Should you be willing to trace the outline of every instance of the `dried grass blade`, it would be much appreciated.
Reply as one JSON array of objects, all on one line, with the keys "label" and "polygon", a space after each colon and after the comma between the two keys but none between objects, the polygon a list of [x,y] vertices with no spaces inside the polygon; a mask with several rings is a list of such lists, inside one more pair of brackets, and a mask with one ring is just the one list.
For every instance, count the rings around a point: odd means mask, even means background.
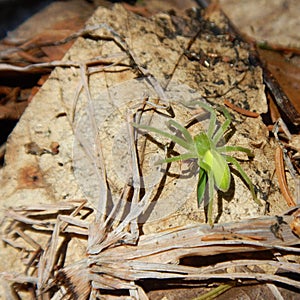
[{"label": "dried grass blade", "polygon": [[7,211],[5,215],[6,218],[10,218],[21,223],[23,223],[29,225],[37,225],[41,226],[50,227],[50,225],[54,226],[54,223],[52,223],[48,221],[41,220],[37,220],[32,218],[27,217],[22,214],[18,213],[11,209]]},{"label": "dried grass blade", "polygon": [[[88,229],[89,225],[90,224],[86,222],[75,218],[71,216],[60,215],[61,222],[62,221],[63,221],[67,223],[67,225],[62,227],[64,227],[69,226],[69,224],[74,225],[78,227],[79,227],[83,228]],[[62,232],[64,229],[62,228]]]},{"label": "dried grass blade", "polygon": [[62,223],[59,218],[58,218],[53,231],[50,239],[49,244],[43,253],[40,258],[38,270],[38,283],[37,288],[38,294],[43,292],[43,290],[47,287],[47,283],[49,279],[51,276],[53,270],[56,257],[56,250],[58,245],[58,241],[60,230],[61,223]]},{"label": "dried grass blade", "polygon": [[[87,104],[89,119],[90,117],[92,127],[91,129],[93,133],[94,137],[95,152],[95,157],[92,161],[95,166],[95,170],[99,181],[100,191],[97,210],[96,219],[97,222],[104,223],[105,213],[107,210],[107,201],[109,193],[109,189],[107,183],[107,178],[102,149],[99,133],[94,114],[94,110],[92,97],[89,88],[87,76],[86,71],[87,73],[87,66],[80,64],[80,70],[81,78],[85,93],[86,93],[88,105]],[[97,157],[99,159],[94,159]],[[101,170],[101,173],[98,171]]]},{"label": "dried grass blade", "polygon": [[[133,120],[133,116],[128,114],[127,119],[127,129],[129,136],[129,153],[131,153],[131,157],[132,173],[133,181],[134,193],[132,198],[131,207],[135,206],[138,203],[140,196],[141,179],[140,178],[139,167],[136,150],[134,139],[134,132],[133,128],[131,124]],[[137,218],[133,219],[130,225],[131,232],[133,236],[135,236],[136,241],[137,239],[139,234],[137,221],[138,223],[138,216]]]}]

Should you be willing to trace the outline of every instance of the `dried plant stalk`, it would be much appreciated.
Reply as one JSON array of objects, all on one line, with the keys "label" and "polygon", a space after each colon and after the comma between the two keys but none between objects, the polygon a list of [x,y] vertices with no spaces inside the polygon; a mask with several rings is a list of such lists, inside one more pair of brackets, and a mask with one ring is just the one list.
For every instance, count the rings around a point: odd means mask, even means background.
[{"label": "dried plant stalk", "polygon": [[[148,279],[162,280],[171,279],[184,286],[195,286],[195,282],[199,284],[211,279],[226,280],[241,280],[241,284],[251,280],[259,282],[280,282],[300,289],[300,283],[279,274],[242,272],[238,267],[245,265],[256,265],[263,264],[299,275],[300,270],[296,263],[282,262],[276,261],[274,256],[269,260],[248,259],[225,260],[213,266],[185,266],[182,260],[196,256],[202,258],[212,255],[273,250],[298,254],[300,249],[292,246],[299,244],[299,238],[292,231],[297,213],[290,215],[263,217],[213,226],[200,224],[178,227],[165,231],[149,234],[141,234],[138,228],[137,220],[149,206],[156,186],[141,191],[140,184],[125,185],[121,196],[109,211],[108,206],[110,191],[107,180],[106,167],[102,152],[102,147],[93,113],[93,101],[89,86],[88,76],[93,70],[87,64],[68,62],[57,65],[64,66],[75,66],[80,69],[80,82],[76,93],[77,97],[83,89],[88,103],[88,113],[93,125],[91,129],[93,133],[95,149],[85,146],[85,150],[96,167],[100,189],[98,207],[93,207],[85,201],[62,202],[54,205],[24,206],[7,210],[3,224],[3,241],[15,248],[20,248],[27,256],[23,274],[11,274],[5,271],[1,275],[2,279],[9,283],[8,287],[16,290],[20,287],[31,289],[37,299],[56,299],[60,297],[67,299],[111,299],[110,291],[119,292],[118,299],[130,295],[131,299],[148,299],[142,287],[143,280]],[[105,38],[115,41],[116,45],[132,60],[139,74],[147,79],[162,101],[167,104],[163,107],[166,111],[170,108],[163,89],[153,75],[141,65],[122,37],[112,30],[111,35]],[[132,127],[128,125],[128,133],[130,148],[131,176],[128,180],[138,183],[141,174]],[[69,252],[68,245],[73,238],[85,243],[86,254],[72,263],[66,263]],[[124,201],[130,205],[124,217]],[[230,267],[237,267],[235,272],[227,272]],[[7,290],[7,295],[12,297],[13,293]],[[73,115],[69,123],[74,121]],[[9,66],[2,65],[6,70]],[[130,115],[127,121],[131,122]]]},{"label": "dried plant stalk", "polygon": [[[230,253],[254,252],[272,249],[299,254],[299,248],[289,246],[299,243],[299,239],[291,231],[290,224],[293,220],[293,216],[286,215],[274,217],[264,217],[226,224],[217,225],[213,228],[207,225],[189,225],[154,234],[142,235],[135,245],[123,245],[109,234],[100,244],[102,249],[100,253],[94,254],[71,265],[56,270],[54,260],[60,255],[58,236],[69,237],[82,232],[87,243],[88,236],[86,231],[81,231],[85,226],[81,227],[80,217],[71,217],[60,215],[60,210],[56,214],[58,221],[53,229],[52,234],[48,244],[39,260],[38,269],[34,272],[35,276],[17,275],[2,273],[2,278],[13,282],[32,283],[37,284],[39,293],[46,293],[54,285],[60,289],[65,286],[72,297],[85,300],[91,291],[91,286],[97,287],[98,290],[111,290],[136,289],[136,283],[143,279],[172,279],[183,280],[186,286],[190,280],[228,279],[255,280],[263,282],[278,282],[300,288],[299,282],[279,275],[263,273],[249,273],[233,272],[227,273],[225,269],[246,265],[269,265],[293,273],[299,273],[299,265],[294,263],[255,259],[227,261],[211,266],[194,267],[177,264],[183,258],[198,256],[205,257],[211,255]],[[11,223],[17,224],[14,230],[28,225],[28,219],[35,223],[36,215],[30,215],[30,206],[26,210],[23,206],[23,210],[17,209],[18,213],[27,215],[26,223],[22,223],[22,218],[13,219],[11,212],[7,216],[7,228],[12,228]],[[5,238],[9,238],[15,231],[6,233]],[[70,234],[68,227],[72,225],[73,229]],[[66,224],[62,230],[62,219]],[[46,222],[46,209],[43,213]],[[67,223],[70,219],[72,224]]]}]

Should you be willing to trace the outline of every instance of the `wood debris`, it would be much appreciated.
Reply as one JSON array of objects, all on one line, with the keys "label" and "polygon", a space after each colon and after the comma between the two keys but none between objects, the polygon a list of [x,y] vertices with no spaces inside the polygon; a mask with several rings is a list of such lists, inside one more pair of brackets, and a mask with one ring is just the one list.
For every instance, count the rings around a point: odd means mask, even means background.
[{"label": "wood debris", "polygon": [[[193,94],[199,100],[198,92],[212,103],[223,103],[226,96],[235,105],[251,111],[259,104],[256,118],[248,118],[233,111],[235,126],[241,139],[247,144],[259,137],[265,141],[268,132],[260,117],[266,110],[266,100],[261,92],[262,84],[261,70],[247,64],[248,53],[246,44],[233,44],[225,30],[218,22],[224,21],[219,14],[210,16],[215,20],[199,19],[193,10],[186,19],[162,13],[152,20],[142,19],[127,12],[121,6],[115,6],[112,11],[101,8],[96,13],[64,60],[16,67],[2,65],[3,69],[16,68],[20,71],[44,67],[57,67],[31,104],[31,109],[23,118],[25,135],[18,130],[8,144],[7,165],[21,162],[22,176],[14,180],[14,172],[6,168],[3,181],[6,185],[3,194],[10,202],[10,207],[3,214],[2,227],[2,239],[9,249],[15,248],[18,252],[18,272],[3,269],[1,274],[6,298],[20,297],[26,292],[36,299],[148,299],[149,281],[170,287],[174,284],[181,287],[204,287],[213,282],[223,283],[234,282],[231,286],[263,283],[282,284],[300,289],[300,283],[280,271],[299,276],[299,263],[287,258],[287,254],[299,257],[299,211],[297,206],[291,213],[278,213],[274,216],[266,216],[256,207],[248,205],[247,189],[235,178],[236,185],[224,199],[230,199],[216,220],[221,222],[213,227],[203,223],[205,212],[197,210],[193,217],[194,207],[181,206],[176,212],[168,214],[167,210],[174,207],[167,201],[183,199],[179,186],[195,186],[195,180],[189,172],[177,173],[187,166],[168,167],[156,176],[149,175],[148,155],[164,149],[152,138],[142,136],[140,140],[130,125],[134,118],[145,116],[161,125],[166,115],[189,120],[195,115],[181,103]],[[256,147],[254,161],[248,169],[258,188],[261,199],[277,201],[280,194],[277,187],[266,183],[270,183],[274,167],[267,150],[276,148],[268,140],[264,149]],[[75,201],[70,199],[83,198],[79,188],[88,188],[87,200]],[[45,106],[46,113],[39,114],[39,99],[47,99]],[[126,170],[124,177],[114,171],[114,163]],[[147,219],[152,212],[163,214],[150,223]],[[49,145],[54,155],[43,155],[46,148],[38,145]],[[216,259],[220,254],[223,260],[206,265],[206,259]],[[95,170],[97,181],[94,189],[90,165]],[[38,118],[37,124],[30,124],[31,113]],[[74,160],[84,156],[88,158],[82,165]],[[89,173],[83,173],[84,181],[79,179],[81,168]],[[195,203],[194,190],[189,190],[189,195]],[[142,29],[144,33],[140,40],[135,38]],[[112,152],[116,149],[121,145],[121,152]],[[231,220],[238,215],[243,220]],[[33,142],[28,145],[28,135]],[[27,142],[27,154],[23,149]],[[17,185],[21,177],[23,185]],[[75,179],[73,168],[78,172]],[[36,199],[44,204],[36,204]]]}]

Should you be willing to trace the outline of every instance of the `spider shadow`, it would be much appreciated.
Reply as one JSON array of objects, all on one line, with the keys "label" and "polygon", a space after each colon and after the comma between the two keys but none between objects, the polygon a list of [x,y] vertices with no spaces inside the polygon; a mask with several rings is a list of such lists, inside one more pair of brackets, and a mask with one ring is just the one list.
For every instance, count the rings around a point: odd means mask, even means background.
[{"label": "spider shadow", "polygon": [[[220,140],[217,145],[218,147],[223,146],[225,146],[236,132],[237,131],[234,125],[231,123],[229,128],[226,131],[223,136],[223,139]],[[216,130],[217,131],[219,129],[220,125],[219,124]]]},{"label": "spider shadow", "polygon": [[[223,206],[224,200],[228,202],[228,203],[233,199],[235,192],[235,181],[231,180],[229,189],[225,192],[223,192],[219,190],[215,191],[217,192],[217,214],[214,218],[214,224],[219,222],[220,219],[223,213]],[[208,209],[209,201],[214,201],[214,199],[211,200],[209,197],[208,187],[207,186],[205,191],[204,198],[204,208],[206,224],[208,221]]]},{"label": "spider shadow", "polygon": [[[223,202],[224,200],[228,202],[229,202],[233,199],[235,192],[235,181],[231,179],[230,186],[227,192],[223,192],[219,190],[216,190],[217,194],[217,214],[215,218],[214,216],[214,224],[219,222],[223,212]],[[204,204],[205,221],[208,223],[208,209],[209,203],[210,201],[214,201],[214,199],[210,199],[209,194],[209,190],[208,185],[205,190],[203,205]],[[200,208],[201,203],[200,206],[198,202],[198,207]]]},{"label": "spider shadow", "polygon": [[215,218],[214,223],[218,223],[221,217],[223,212],[223,208],[224,200],[228,202],[229,203],[234,197],[236,188],[236,184],[232,174],[236,175],[249,190],[249,186],[241,175],[236,169],[231,166],[230,165],[231,179],[230,185],[228,191],[224,192],[223,192],[219,190],[217,192],[217,215]]},{"label": "spider shadow", "polygon": [[[179,173],[175,173],[170,171],[171,165],[174,163],[166,163],[166,167],[160,169],[163,175],[158,185],[156,192],[153,196],[150,204],[144,212],[139,218],[139,224],[142,224],[147,221],[151,214],[164,189],[165,189],[168,178],[179,179],[187,179],[192,177],[199,173],[199,168],[196,159],[190,159],[191,163],[188,168]],[[156,140],[154,137],[147,133],[143,135],[151,142],[158,146],[159,148],[164,150],[166,147],[166,145]],[[175,143],[171,142],[167,149],[167,154],[169,158],[170,155],[175,156],[181,154],[174,150]],[[140,225],[140,231],[142,228]],[[140,194],[143,195],[143,193]]]},{"label": "spider shadow", "polygon": [[[161,171],[167,174],[168,177],[174,178],[178,178],[187,179],[192,177],[199,172],[199,168],[197,164],[197,159],[187,159],[189,160],[185,160],[185,162],[190,162],[189,167],[189,168],[184,170],[183,169],[181,173],[173,173],[169,171],[170,167],[162,168]],[[161,149],[164,150],[166,149],[166,145],[160,142],[154,138],[154,137],[147,133],[143,134],[147,139],[149,141],[154,144]],[[177,156],[181,154],[175,150],[174,149],[175,144],[176,143],[172,142],[167,147],[167,157]],[[168,166],[171,166],[171,163],[167,163]]]},{"label": "spider shadow", "polygon": [[[223,192],[219,190],[217,192],[217,215],[215,218],[214,223],[218,223],[223,213],[223,209],[224,209],[223,205],[224,203],[224,199],[228,204],[234,198],[235,190],[235,180],[232,179],[234,178],[231,178],[230,186],[227,192]],[[230,176],[232,177],[232,175]]]}]

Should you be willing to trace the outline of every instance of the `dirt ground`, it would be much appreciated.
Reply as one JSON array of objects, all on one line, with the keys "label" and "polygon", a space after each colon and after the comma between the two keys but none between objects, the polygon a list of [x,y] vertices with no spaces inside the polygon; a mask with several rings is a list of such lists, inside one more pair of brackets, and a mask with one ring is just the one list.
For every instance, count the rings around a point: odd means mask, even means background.
[{"label": "dirt ground", "polygon": [[[55,1],[6,36],[1,45],[0,83],[3,96],[0,105],[1,125],[14,124],[15,128],[1,148],[1,153],[5,153],[4,166],[0,169],[2,237],[0,268],[3,300],[13,296],[28,299],[43,293],[53,300],[65,296],[83,299],[91,295],[96,299],[98,290],[105,291],[104,299],[180,299],[195,299],[222,283],[225,292],[216,299],[235,299],[264,297],[270,299],[296,299],[299,287],[289,288],[297,281],[280,275],[279,266],[299,277],[299,258],[293,246],[298,243],[298,214],[283,215],[292,206],[299,204],[298,154],[299,86],[299,20],[300,4],[296,1],[245,1],[223,0],[205,13],[196,11],[196,1],[138,1],[135,6],[98,1]],[[233,153],[254,185],[260,205],[254,200],[248,185],[238,171],[232,171],[229,191],[215,193],[212,217],[217,225],[213,228],[207,225],[207,206],[198,207],[196,193],[198,178],[197,162],[191,160],[154,167],[154,163],[165,156],[170,141],[158,135],[134,137],[127,133],[134,116],[141,114],[140,121],[166,131],[165,121],[174,118],[182,125],[204,111],[189,104],[200,100],[217,106],[234,105],[227,108],[233,121],[228,145],[247,147],[255,156],[251,160],[243,153]],[[265,69],[250,60],[254,41],[272,50],[259,50],[263,63],[280,83],[292,108],[291,114],[282,103],[272,104],[266,89]],[[211,276],[206,281],[201,277],[210,265],[234,262],[231,242],[246,248],[240,252],[235,268],[223,267],[224,278]],[[281,116],[291,133],[280,134],[277,140],[269,128]],[[279,149],[285,149],[292,165],[283,167],[284,179],[278,179]],[[206,116],[188,130],[193,136],[209,127],[210,119]],[[136,144],[141,175],[137,177],[132,139]],[[247,42],[234,38],[228,18]],[[218,247],[214,256],[201,251],[210,245]],[[216,122],[221,125],[226,121],[225,115],[218,112]],[[177,274],[185,274],[188,288],[177,288],[184,276]],[[284,249],[277,262],[273,252],[279,250]],[[259,247],[260,264],[252,250]],[[182,148],[175,145],[171,151],[182,154]],[[157,244],[159,254],[150,246],[154,239]],[[73,268],[80,273],[79,279],[72,277]],[[115,289],[111,296],[105,293],[111,289]],[[203,263],[203,256],[212,261]],[[82,205],[75,201],[87,199]],[[227,135],[220,142],[227,143]],[[91,290],[90,281],[96,286]],[[148,196],[152,204],[146,204]],[[204,203],[210,202],[206,195]],[[202,236],[196,244],[197,235]]]}]

